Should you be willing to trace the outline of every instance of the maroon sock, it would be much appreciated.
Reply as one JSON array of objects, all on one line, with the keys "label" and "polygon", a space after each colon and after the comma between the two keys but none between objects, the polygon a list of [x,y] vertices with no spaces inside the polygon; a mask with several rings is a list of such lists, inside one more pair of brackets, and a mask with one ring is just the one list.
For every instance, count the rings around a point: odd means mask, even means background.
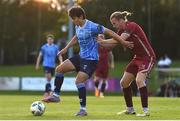
[{"label": "maroon sock", "polygon": [[147,108],[148,106],[148,94],[147,87],[146,86],[139,88],[139,89],[141,97],[141,101],[142,105],[143,108]]},{"label": "maroon sock", "polygon": [[127,107],[133,107],[132,98],[132,91],[130,86],[126,88],[123,88],[124,96],[124,97],[126,104]]}]

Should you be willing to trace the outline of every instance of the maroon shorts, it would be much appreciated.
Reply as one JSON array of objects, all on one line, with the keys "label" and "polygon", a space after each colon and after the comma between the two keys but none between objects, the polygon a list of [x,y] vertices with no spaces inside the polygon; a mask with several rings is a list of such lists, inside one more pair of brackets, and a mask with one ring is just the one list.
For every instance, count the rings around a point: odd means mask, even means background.
[{"label": "maroon shorts", "polygon": [[149,73],[154,65],[155,63],[155,59],[153,58],[143,59],[145,58],[134,58],[127,66],[125,71],[131,73],[135,76],[136,76],[138,72],[147,73]]},{"label": "maroon shorts", "polygon": [[108,77],[109,69],[110,68],[106,65],[102,66],[97,66],[95,73],[95,74],[97,77],[106,78]]}]

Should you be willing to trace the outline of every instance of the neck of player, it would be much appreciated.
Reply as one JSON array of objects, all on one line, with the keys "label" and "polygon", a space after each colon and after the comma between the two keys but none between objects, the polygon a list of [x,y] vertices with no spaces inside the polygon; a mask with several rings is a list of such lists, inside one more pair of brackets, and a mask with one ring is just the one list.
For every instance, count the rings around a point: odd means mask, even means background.
[{"label": "neck of player", "polygon": [[79,26],[83,27],[86,21],[86,19],[84,19],[80,21]]}]

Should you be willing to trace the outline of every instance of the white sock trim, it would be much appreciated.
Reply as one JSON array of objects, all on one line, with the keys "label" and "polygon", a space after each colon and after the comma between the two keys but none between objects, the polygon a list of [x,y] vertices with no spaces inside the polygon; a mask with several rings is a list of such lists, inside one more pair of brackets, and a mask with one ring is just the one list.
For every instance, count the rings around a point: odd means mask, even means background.
[{"label": "white sock trim", "polygon": [[150,111],[149,110],[147,107],[143,107],[143,111],[146,112]]},{"label": "white sock trim", "polygon": [[134,108],[132,107],[127,107],[127,110],[131,112],[135,111],[134,110]]},{"label": "white sock trim", "polygon": [[55,93],[53,93],[53,96],[57,97],[61,96]]},{"label": "white sock trim", "polygon": [[86,107],[80,107],[81,110],[85,110],[86,112]]}]

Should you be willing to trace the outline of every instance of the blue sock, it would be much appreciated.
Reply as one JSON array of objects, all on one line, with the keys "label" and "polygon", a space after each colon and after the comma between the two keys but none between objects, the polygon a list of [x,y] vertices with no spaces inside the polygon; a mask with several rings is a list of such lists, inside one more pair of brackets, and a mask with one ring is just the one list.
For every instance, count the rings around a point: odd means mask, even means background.
[{"label": "blue sock", "polygon": [[45,90],[45,92],[47,92],[51,91],[51,84],[50,83],[46,83]]},{"label": "blue sock", "polygon": [[86,105],[86,91],[85,84],[83,83],[78,83],[80,84],[76,84],[77,88],[78,88],[79,96],[80,103],[81,109],[85,109]]},{"label": "blue sock", "polygon": [[54,92],[56,95],[60,95],[61,86],[62,86],[64,78],[64,75],[61,73],[56,73],[55,78],[54,86],[55,86]]}]

